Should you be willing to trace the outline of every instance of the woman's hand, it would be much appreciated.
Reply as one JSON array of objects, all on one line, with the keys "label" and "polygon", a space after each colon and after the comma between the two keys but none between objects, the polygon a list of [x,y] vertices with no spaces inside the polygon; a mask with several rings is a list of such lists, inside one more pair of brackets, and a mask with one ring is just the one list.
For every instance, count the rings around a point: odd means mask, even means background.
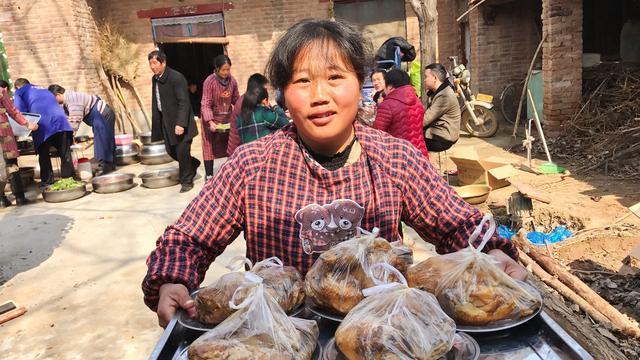
[{"label": "woman's hand", "polygon": [[160,297],[157,310],[158,322],[161,327],[165,328],[174,316],[177,309],[182,309],[186,311],[191,318],[195,317],[196,313],[195,301],[191,298],[187,289],[184,285],[180,284],[166,283],[161,286],[159,290],[159,295]]},{"label": "woman's hand", "polygon": [[216,129],[217,125],[214,121],[210,121],[206,124],[208,124],[208,129],[209,127],[210,132],[216,132]]},{"label": "woman's hand", "polygon": [[513,278],[517,280],[525,281],[527,279],[528,275],[527,271],[524,267],[507,255],[501,250],[497,249],[493,249],[487,253],[494,258],[497,262],[497,266],[503,270],[506,274]]},{"label": "woman's hand", "polygon": [[27,126],[31,131],[37,131],[38,129],[38,124],[36,123],[28,123]]}]

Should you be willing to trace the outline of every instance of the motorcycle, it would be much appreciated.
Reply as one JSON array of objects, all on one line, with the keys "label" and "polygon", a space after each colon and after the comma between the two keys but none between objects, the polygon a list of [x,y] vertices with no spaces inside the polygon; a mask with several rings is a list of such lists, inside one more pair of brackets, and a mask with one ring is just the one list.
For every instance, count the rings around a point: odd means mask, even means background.
[{"label": "motorcycle", "polygon": [[458,64],[457,56],[452,56],[448,58],[453,64],[451,72],[456,91],[457,96],[462,100],[463,104],[461,111],[461,122],[465,130],[473,136],[483,138],[492,137],[498,130],[499,125],[494,112],[493,96],[485,94],[479,93],[475,97],[470,90],[471,73],[463,64]]}]

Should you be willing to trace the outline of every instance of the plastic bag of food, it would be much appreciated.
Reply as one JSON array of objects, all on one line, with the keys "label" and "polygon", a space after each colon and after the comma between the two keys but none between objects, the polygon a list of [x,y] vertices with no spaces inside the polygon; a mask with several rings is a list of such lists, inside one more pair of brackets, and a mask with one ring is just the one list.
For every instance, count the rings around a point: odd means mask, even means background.
[{"label": "plastic bag of food", "polygon": [[[199,291],[196,297],[197,318],[201,323],[213,325],[220,323],[236,310],[229,306],[229,302],[236,291],[245,280],[243,271],[239,271],[244,265],[248,265],[249,271],[259,275],[262,279],[267,292],[272,296],[285,312],[289,312],[303,304],[305,297],[302,278],[300,274],[294,267],[284,266],[280,259],[274,257],[266,259],[253,265],[250,260],[244,257],[234,257],[226,267],[234,272],[223,275],[211,285]],[[244,297],[242,291],[239,295],[241,302]]]},{"label": "plastic bag of food", "polygon": [[445,314],[432,294],[413,288],[409,288],[403,275],[396,269],[388,264],[377,264],[372,267],[393,275],[398,282],[388,283],[376,280],[377,286],[363,290],[366,297],[348,313],[338,328],[335,335],[336,345],[348,360],[380,359],[409,360],[415,359],[422,360],[436,359],[447,353],[452,347],[456,329],[455,322]]},{"label": "plastic bag of food", "polygon": [[[469,246],[457,252],[433,257],[411,267],[407,272],[407,278],[409,285],[435,294],[443,309],[459,324],[478,326],[506,319],[518,319],[530,315],[540,308],[541,304],[539,296],[535,290],[513,279],[497,266],[493,256],[480,252],[492,236],[495,230],[495,223],[490,215],[486,215],[469,239]],[[489,229],[485,234],[480,245],[476,248],[473,244],[488,221]]]},{"label": "plastic bag of food", "polygon": [[412,252],[408,247],[397,244],[392,244],[377,236],[378,232],[376,228],[372,233],[361,230],[363,234],[352,239],[342,242],[320,255],[306,275],[305,284],[305,293],[317,306],[342,315],[347,313],[364,298],[361,290],[374,286],[373,280],[370,275],[370,266],[377,263],[385,262],[404,272],[412,262]]},{"label": "plastic bag of food", "polygon": [[245,272],[243,276],[244,282],[234,293],[229,304],[231,308],[237,311],[213,329],[207,332],[191,344],[188,349],[188,359],[193,360],[211,360],[218,359],[249,360],[257,359],[296,360],[300,359],[307,360],[311,359],[316,348],[319,331],[316,322],[287,316],[280,306],[269,293],[261,277],[252,272]]}]

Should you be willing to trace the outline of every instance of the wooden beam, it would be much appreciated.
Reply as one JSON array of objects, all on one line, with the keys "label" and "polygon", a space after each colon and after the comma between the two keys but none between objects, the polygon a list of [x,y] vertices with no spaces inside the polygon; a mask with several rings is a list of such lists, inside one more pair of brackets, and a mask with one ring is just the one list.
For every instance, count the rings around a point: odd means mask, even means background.
[{"label": "wooden beam", "polygon": [[137,12],[137,16],[139,19],[148,18],[161,18],[182,16],[195,15],[200,15],[224,12],[224,11],[234,9],[234,6],[232,2],[221,2],[223,3],[209,4],[204,4],[185,6],[181,6],[141,10]]}]

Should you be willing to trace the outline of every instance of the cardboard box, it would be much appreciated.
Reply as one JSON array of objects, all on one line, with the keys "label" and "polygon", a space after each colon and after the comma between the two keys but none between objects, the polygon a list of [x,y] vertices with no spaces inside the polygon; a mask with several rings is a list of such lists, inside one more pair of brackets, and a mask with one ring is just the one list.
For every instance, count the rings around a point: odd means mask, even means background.
[{"label": "cardboard box", "polygon": [[485,157],[480,155],[476,149],[472,148],[464,148],[456,151],[455,155],[450,156],[450,159],[456,164],[458,172],[458,178],[461,183],[465,185],[480,184],[485,184],[489,186],[493,189],[501,188],[509,185],[508,178],[517,174],[518,170],[511,165],[511,160],[506,158],[494,156]]}]

